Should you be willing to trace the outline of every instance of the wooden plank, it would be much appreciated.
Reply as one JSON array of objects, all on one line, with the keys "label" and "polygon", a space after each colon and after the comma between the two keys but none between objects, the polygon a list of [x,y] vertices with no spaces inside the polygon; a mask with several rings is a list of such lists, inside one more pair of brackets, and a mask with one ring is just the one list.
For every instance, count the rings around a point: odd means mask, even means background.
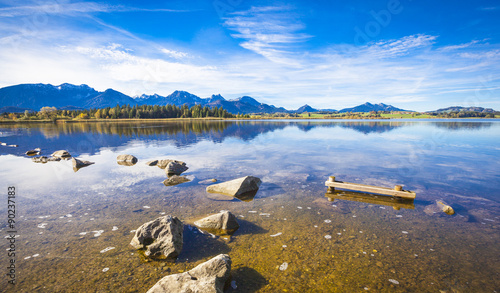
[{"label": "wooden plank", "polygon": [[410,191],[402,190],[397,190],[389,188],[353,183],[338,181],[332,181],[330,176],[330,179],[324,183],[329,187],[346,189],[351,190],[355,190],[365,192],[375,193],[388,195],[405,198],[412,199],[416,198],[416,193]]},{"label": "wooden plank", "polygon": [[389,196],[361,193],[350,191],[337,191],[333,193],[326,193],[324,197],[327,197],[329,201],[334,201],[335,199],[342,200],[346,200],[366,203],[371,204],[390,206],[397,210],[401,208],[408,209],[414,209],[413,199],[400,198]]}]

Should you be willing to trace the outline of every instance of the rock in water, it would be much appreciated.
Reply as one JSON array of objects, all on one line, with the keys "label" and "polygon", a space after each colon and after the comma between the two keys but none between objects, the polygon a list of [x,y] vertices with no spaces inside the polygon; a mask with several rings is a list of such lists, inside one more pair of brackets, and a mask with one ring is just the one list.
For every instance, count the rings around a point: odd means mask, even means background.
[{"label": "rock in water", "polygon": [[151,160],[153,161],[148,161],[146,164],[146,165],[151,166],[156,166],[158,164],[158,160]]},{"label": "rock in water", "polygon": [[197,227],[201,229],[207,230],[210,232],[214,231],[215,233],[220,235],[223,234],[231,234],[235,232],[239,227],[239,225],[236,218],[231,212],[227,211],[221,211],[220,213],[212,215],[194,222]]},{"label": "rock in water", "polygon": [[65,150],[60,150],[56,151],[51,155],[52,157],[61,158],[67,158],[71,157],[71,156],[69,152]]},{"label": "rock in water", "polygon": [[437,200],[436,203],[441,209],[443,212],[449,215],[454,215],[455,213],[454,209],[449,205],[445,202],[441,200]]},{"label": "rock in water", "polygon": [[167,215],[141,225],[136,231],[135,235],[130,244],[137,249],[145,249],[145,255],[152,258],[163,259],[175,259],[181,252],[183,244],[183,223],[178,218]]},{"label": "rock in water", "polygon": [[158,160],[157,164],[155,165],[157,166],[161,169],[165,169],[168,164],[169,163],[175,160],[165,159],[163,160]]},{"label": "rock in water", "polygon": [[183,176],[174,175],[170,177],[163,181],[163,184],[166,186],[173,186],[190,181],[187,177]]},{"label": "rock in water", "polygon": [[224,287],[229,281],[231,266],[231,260],[229,256],[225,254],[221,254],[199,265],[187,272],[167,276],[163,278],[147,291],[147,293],[161,293],[170,292],[175,293],[179,292],[218,293],[224,292]]},{"label": "rock in water", "polygon": [[79,170],[81,168],[94,164],[94,162],[87,161],[83,161],[75,158],[73,157],[72,159],[73,169],[75,172]]},{"label": "rock in water", "polygon": [[188,169],[188,168],[184,162],[174,160],[174,161],[169,162],[165,168],[165,171],[167,175],[176,174],[174,175],[179,175]]},{"label": "rock in water", "polygon": [[131,155],[118,155],[117,158],[117,163],[121,165],[130,166],[134,165],[137,163],[137,159],[135,156]]},{"label": "rock in water", "polygon": [[244,177],[209,186],[206,189],[207,192],[212,192],[224,194],[232,196],[237,196],[249,192],[258,190],[261,183],[261,181],[259,178],[251,176]]},{"label": "rock in water", "polygon": [[40,149],[38,148],[36,149],[27,151],[25,154],[29,156],[33,156],[41,154],[40,153]]}]

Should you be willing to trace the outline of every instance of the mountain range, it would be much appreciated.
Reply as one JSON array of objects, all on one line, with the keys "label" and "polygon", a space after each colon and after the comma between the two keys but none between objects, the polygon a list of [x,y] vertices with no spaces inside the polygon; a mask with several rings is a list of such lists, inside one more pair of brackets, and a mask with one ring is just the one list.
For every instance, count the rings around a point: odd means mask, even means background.
[{"label": "mountain range", "polygon": [[[185,91],[175,91],[169,95],[163,96],[156,94],[131,97],[113,89],[108,89],[103,92],[97,91],[85,84],[79,85],[65,83],[58,86],[47,84],[21,84],[0,88],[0,113],[9,112],[24,112],[25,110],[38,111],[43,107],[48,106],[60,109],[72,110],[98,108],[113,107],[117,105],[166,105],[170,104],[178,106],[186,105],[190,107],[196,105],[212,107],[222,107],[232,114],[271,113],[286,113],[341,112],[400,111],[412,111],[405,110],[381,103],[377,104],[366,103],[355,107],[342,109],[338,111],[333,109],[316,109],[306,104],[296,110],[289,110],[260,102],[249,96],[245,96],[234,99],[227,100],[219,94],[206,98],[202,98]],[[440,109],[435,112],[460,111],[458,106],[444,109]],[[475,108],[479,111],[489,112],[493,109]],[[468,112],[473,108],[466,108]]]},{"label": "mountain range", "polygon": [[490,108],[476,107],[465,107],[457,106],[453,106],[451,107],[443,108],[433,111],[428,111],[431,112],[443,113],[458,112],[474,112],[489,113],[493,113],[496,111]]},{"label": "mountain range", "polygon": [[283,108],[261,103],[251,97],[245,96],[231,100],[227,100],[220,95],[214,95],[204,99],[184,91],[175,91],[171,94],[167,96],[162,96],[157,94],[151,95],[143,95],[133,98],[115,90],[110,89],[100,92],[86,85],[74,85],[65,83],[58,86],[54,86],[49,84],[22,84],[0,88],[0,113],[7,112],[23,112],[27,110],[37,111],[46,106],[69,110],[112,107],[118,105],[165,105],[170,104],[179,106],[186,105],[190,107],[196,105],[207,106],[211,108],[216,107],[222,107],[231,113],[236,114],[290,112]]}]

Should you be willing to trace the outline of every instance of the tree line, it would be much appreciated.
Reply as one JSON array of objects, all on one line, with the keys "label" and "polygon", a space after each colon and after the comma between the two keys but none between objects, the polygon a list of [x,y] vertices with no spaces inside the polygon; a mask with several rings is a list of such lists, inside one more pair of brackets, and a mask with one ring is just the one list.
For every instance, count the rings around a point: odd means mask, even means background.
[{"label": "tree line", "polygon": [[467,111],[454,111],[452,112],[441,112],[443,113],[434,112],[426,113],[430,115],[441,118],[471,118],[475,117],[480,118],[495,118],[497,114],[499,116],[500,112],[490,113],[481,112]]},{"label": "tree line", "polygon": [[191,107],[186,105],[178,106],[169,104],[164,106],[154,105],[133,105],[135,106],[126,105],[111,107],[90,109],[78,110],[59,110],[54,107],[44,107],[38,112],[31,112],[27,110],[23,113],[3,113],[1,117],[6,119],[37,120],[45,120],[72,119],[144,119],[167,118],[205,118],[209,117],[218,118],[250,118],[249,114],[243,115],[235,115],[230,113],[222,107],[215,107],[211,108],[207,106],[195,105]]}]

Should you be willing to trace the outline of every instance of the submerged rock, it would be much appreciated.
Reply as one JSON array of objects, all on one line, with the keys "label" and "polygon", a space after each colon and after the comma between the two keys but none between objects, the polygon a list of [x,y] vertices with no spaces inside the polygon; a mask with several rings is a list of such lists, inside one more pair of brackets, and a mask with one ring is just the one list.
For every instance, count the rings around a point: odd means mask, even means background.
[{"label": "submerged rock", "polygon": [[261,180],[259,178],[251,176],[244,177],[221,183],[208,186],[206,189],[207,192],[212,192],[219,193],[232,196],[236,196],[253,191],[256,192],[261,184]]},{"label": "submerged rock", "polygon": [[428,215],[441,214],[439,213],[443,212],[449,215],[453,215],[456,213],[455,212],[452,207],[442,200],[436,200],[434,204],[429,205],[424,208],[424,212]]},{"label": "submerged rock", "polygon": [[207,179],[205,180],[199,181],[198,184],[205,185],[207,185],[217,182],[217,179]]},{"label": "submerged rock", "polygon": [[151,166],[156,166],[158,164],[158,160],[151,160],[153,161],[148,161],[146,164],[146,165]]},{"label": "submerged rock", "polygon": [[174,160],[174,161],[169,162],[165,168],[165,172],[167,175],[176,174],[174,175],[179,175],[188,169],[188,168],[184,162]]},{"label": "submerged rock", "polygon": [[183,223],[178,218],[167,215],[141,225],[137,230],[130,244],[137,249],[145,249],[145,255],[152,258],[165,259],[175,259],[181,252],[183,244]]},{"label": "submerged rock", "polygon": [[229,281],[231,268],[231,258],[225,254],[221,254],[197,266],[190,271],[178,274],[169,275],[163,278],[147,291],[147,293],[181,292],[197,292],[202,293],[209,292],[220,293],[224,292],[224,288]]},{"label": "submerged rock", "polygon": [[72,159],[73,169],[75,172],[79,170],[81,168],[94,164],[94,162],[87,161],[83,161],[75,158],[73,157]]},{"label": "submerged rock", "polygon": [[170,177],[163,181],[163,184],[166,186],[174,186],[183,183],[192,181],[185,176],[183,176],[174,175]]},{"label": "submerged rock", "polygon": [[194,222],[195,226],[201,229],[207,230],[210,232],[214,232],[219,235],[226,234],[231,234],[235,232],[239,227],[236,217],[231,212],[227,211],[221,211],[220,213],[209,216]]},{"label": "submerged rock", "polygon": [[61,158],[67,158],[71,157],[71,155],[68,151],[64,150],[58,150],[51,154],[52,157]]},{"label": "submerged rock", "polygon": [[449,215],[454,215],[455,213],[454,209],[443,201],[442,200],[438,200],[437,199],[436,204],[442,209],[440,210]]},{"label": "submerged rock", "polygon": [[134,165],[137,163],[137,159],[135,156],[126,154],[124,155],[118,155],[117,158],[117,163],[121,165],[130,166]]}]

